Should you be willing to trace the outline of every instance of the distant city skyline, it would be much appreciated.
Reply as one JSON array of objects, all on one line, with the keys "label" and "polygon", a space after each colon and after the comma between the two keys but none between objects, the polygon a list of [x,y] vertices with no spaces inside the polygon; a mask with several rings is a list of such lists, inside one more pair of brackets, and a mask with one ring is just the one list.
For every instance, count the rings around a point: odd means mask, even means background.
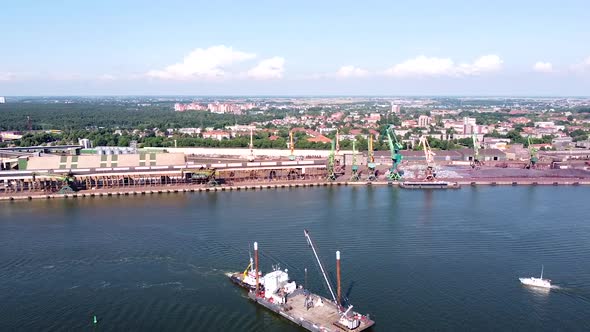
[{"label": "distant city skyline", "polygon": [[59,2],[15,2],[4,5],[0,29],[5,32],[0,59],[0,96],[22,95],[316,95],[501,96],[590,96],[590,31],[587,27],[587,1],[569,0],[559,2],[526,0],[515,2],[503,0],[475,4],[471,1],[428,1],[395,3],[388,1],[338,1],[285,3],[260,1],[242,3],[226,1],[209,2],[172,0],[162,3],[139,1],[83,3],[70,0]]}]

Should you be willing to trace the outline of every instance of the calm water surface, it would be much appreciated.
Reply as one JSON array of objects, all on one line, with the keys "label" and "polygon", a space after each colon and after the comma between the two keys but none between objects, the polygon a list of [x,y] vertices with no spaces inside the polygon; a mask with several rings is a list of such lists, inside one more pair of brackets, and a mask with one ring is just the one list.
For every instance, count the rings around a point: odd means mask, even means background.
[{"label": "calm water surface", "polygon": [[[484,187],[447,191],[406,191],[385,187],[332,188],[284,189],[263,191],[180,194],[146,197],[104,198],[4,203],[0,205],[0,331],[74,330],[119,331],[196,331],[219,330],[252,331],[301,331],[298,327],[248,301],[244,292],[226,280],[225,273],[244,269],[248,260],[248,245],[255,240],[260,244],[263,271],[278,263],[303,284],[305,266],[308,270],[308,288],[328,296],[302,232],[309,228],[328,270],[334,271],[334,251],[342,250],[343,291],[359,311],[369,313],[376,321],[375,331],[456,330],[590,331],[590,187]],[[522,287],[516,278],[539,274],[542,263],[547,277],[560,287],[546,293]],[[97,315],[100,323],[92,327],[91,316]]]}]

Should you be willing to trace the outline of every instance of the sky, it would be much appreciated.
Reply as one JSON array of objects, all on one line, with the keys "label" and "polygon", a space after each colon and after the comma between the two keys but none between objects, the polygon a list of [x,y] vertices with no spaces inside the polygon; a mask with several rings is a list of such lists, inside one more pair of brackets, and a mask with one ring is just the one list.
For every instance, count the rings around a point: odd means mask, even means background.
[{"label": "sky", "polygon": [[23,95],[418,95],[590,96],[590,3],[586,0],[508,0],[482,1],[478,0],[352,1],[344,0],[250,1],[112,0],[90,1],[68,0],[43,1],[22,0],[4,2],[0,11],[0,96]]}]

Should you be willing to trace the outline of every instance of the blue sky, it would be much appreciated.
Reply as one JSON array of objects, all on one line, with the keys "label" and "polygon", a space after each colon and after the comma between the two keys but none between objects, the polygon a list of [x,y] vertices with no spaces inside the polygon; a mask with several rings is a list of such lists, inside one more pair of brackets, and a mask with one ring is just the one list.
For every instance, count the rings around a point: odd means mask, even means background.
[{"label": "blue sky", "polygon": [[590,95],[590,28],[588,22],[590,4],[584,0],[543,1],[516,0],[476,1],[431,0],[413,1],[147,1],[76,1],[72,0],[40,1],[21,0],[3,3],[0,29],[3,33],[0,51],[0,95],[192,94],[315,95],[329,94],[416,95]]}]

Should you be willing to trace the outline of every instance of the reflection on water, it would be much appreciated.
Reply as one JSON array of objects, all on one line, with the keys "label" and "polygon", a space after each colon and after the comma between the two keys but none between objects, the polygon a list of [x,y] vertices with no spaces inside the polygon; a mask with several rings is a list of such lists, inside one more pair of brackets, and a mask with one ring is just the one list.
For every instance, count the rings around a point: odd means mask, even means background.
[{"label": "reflection on water", "polygon": [[[584,221],[589,209],[579,201],[590,194],[590,187],[468,187],[458,190],[403,190],[398,188],[350,186],[144,196],[6,203],[0,207],[0,307],[0,331],[83,330],[90,328],[88,316],[96,313],[101,319],[100,328],[107,331],[220,330],[260,331],[300,331],[294,326],[247,301],[245,293],[227,281],[225,273],[243,270],[248,263],[248,248],[254,240],[260,242],[262,271],[269,271],[274,263],[289,269],[291,277],[303,284],[307,267],[307,282],[313,291],[326,295],[325,287],[302,233],[304,228],[310,229],[329,274],[335,273],[334,250],[342,251],[342,289],[356,309],[369,313],[377,322],[375,331],[406,330],[522,330],[527,331],[590,330],[590,225]],[[536,289],[521,286],[517,278],[536,270],[541,263],[562,288]]]}]

